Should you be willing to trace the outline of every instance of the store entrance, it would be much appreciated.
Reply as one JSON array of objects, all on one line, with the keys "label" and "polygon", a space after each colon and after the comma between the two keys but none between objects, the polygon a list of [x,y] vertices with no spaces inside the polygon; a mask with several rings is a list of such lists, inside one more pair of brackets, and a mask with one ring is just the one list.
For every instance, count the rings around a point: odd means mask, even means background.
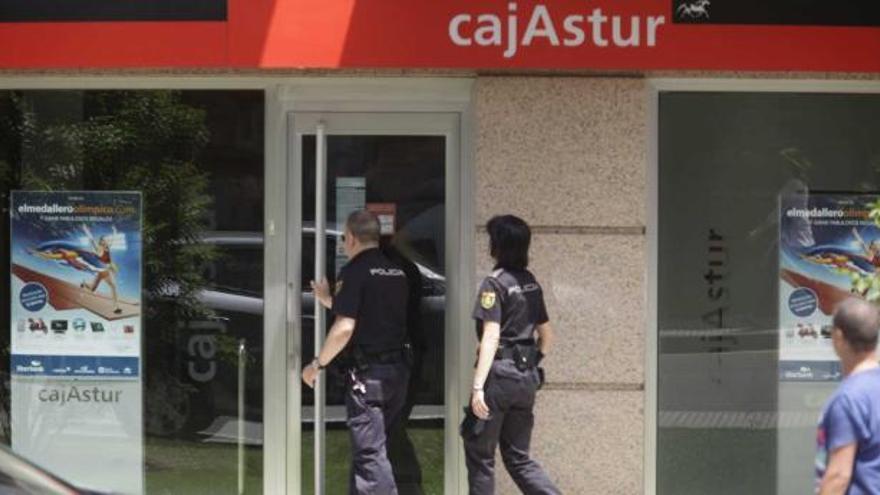
[{"label": "store entrance", "polygon": [[[289,230],[288,286],[294,296],[289,309],[297,323],[292,336],[296,367],[311,361],[335,318],[316,304],[308,282],[326,276],[332,285],[345,260],[341,240],[345,219],[352,210],[368,209],[380,218],[383,248],[395,250],[418,267],[422,296],[414,346],[420,349],[418,363],[414,367],[408,406],[412,409],[404,428],[396,429],[387,444],[401,494],[440,494],[444,492],[444,457],[446,438],[446,362],[448,335],[447,298],[451,296],[447,281],[450,265],[448,230],[448,171],[458,163],[458,115],[449,113],[293,113],[289,115],[292,190],[288,197],[291,222]],[[301,384],[299,368],[289,370],[298,380],[290,384],[293,400],[288,415],[288,450],[300,455],[288,455],[292,488],[304,494],[348,494],[351,457],[343,395],[344,385],[342,370],[329,369],[321,375],[315,390]]]}]

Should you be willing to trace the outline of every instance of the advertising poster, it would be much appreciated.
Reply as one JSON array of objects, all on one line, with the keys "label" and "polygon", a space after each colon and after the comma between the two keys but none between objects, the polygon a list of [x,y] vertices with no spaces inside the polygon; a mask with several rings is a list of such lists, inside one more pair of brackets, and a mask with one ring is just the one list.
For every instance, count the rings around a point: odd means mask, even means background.
[{"label": "advertising poster", "polygon": [[831,320],[835,307],[847,297],[861,297],[872,301],[880,298],[880,231],[878,224],[880,212],[880,195],[832,193],[787,195],[780,198],[779,273],[780,277],[779,294],[779,369],[781,381],[836,381],[842,378],[840,365],[831,345]]},{"label": "advertising poster", "polygon": [[78,486],[110,493],[143,494],[143,400],[141,348],[141,289],[142,281],[141,194],[126,192],[15,192],[11,199],[11,400],[11,448]]},{"label": "advertising poster", "polygon": [[141,308],[141,199],[138,193],[87,193],[13,192],[11,209],[12,305],[11,372],[15,375],[66,377],[136,379],[140,374]]}]

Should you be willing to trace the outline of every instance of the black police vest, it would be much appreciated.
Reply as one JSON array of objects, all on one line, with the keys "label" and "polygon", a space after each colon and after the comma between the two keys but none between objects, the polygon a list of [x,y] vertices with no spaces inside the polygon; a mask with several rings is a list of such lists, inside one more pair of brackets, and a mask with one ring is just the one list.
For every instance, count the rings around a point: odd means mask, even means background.
[{"label": "black police vest", "polygon": [[359,361],[379,362],[383,357],[400,360],[407,341],[407,313],[409,288],[406,272],[374,247],[360,252],[344,266],[340,274],[341,290],[334,298],[334,310],[337,314],[354,318],[356,322],[353,336],[341,353],[336,362],[345,368]]},{"label": "black police vest", "polygon": [[[490,279],[495,284],[501,295],[501,320],[500,343],[502,347],[514,344],[533,344],[536,324],[533,318],[534,312],[530,306],[531,302],[524,291],[521,281],[513,274],[505,270],[497,270]],[[528,276],[532,283],[537,284],[532,277]]]}]

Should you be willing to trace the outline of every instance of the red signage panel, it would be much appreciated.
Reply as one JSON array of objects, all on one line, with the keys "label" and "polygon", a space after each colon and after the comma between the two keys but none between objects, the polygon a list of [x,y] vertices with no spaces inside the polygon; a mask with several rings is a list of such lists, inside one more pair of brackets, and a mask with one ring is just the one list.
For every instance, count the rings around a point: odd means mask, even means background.
[{"label": "red signage panel", "polygon": [[[787,14],[784,10],[750,11],[724,0],[443,0],[228,0],[226,21],[26,22],[0,22],[0,68],[201,68],[419,68],[665,70],[853,71],[880,72],[880,32],[874,0],[844,0],[811,4],[809,12]],[[835,9],[823,26],[823,7]],[[841,15],[838,8],[849,6],[852,16]],[[741,5],[760,6],[751,1]]]}]

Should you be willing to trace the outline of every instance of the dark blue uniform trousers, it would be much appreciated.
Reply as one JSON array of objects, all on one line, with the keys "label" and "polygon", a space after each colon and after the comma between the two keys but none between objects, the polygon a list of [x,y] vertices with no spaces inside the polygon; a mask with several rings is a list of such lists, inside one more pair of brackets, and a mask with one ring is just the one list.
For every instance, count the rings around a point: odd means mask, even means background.
[{"label": "dark blue uniform trousers", "polygon": [[494,362],[484,389],[486,400],[491,416],[480,435],[464,439],[470,495],[491,495],[495,493],[495,450],[500,442],[501,457],[508,472],[521,491],[526,495],[560,494],[559,490],[548,477],[540,465],[529,456],[530,440],[534,422],[533,408],[539,379],[536,368],[523,371],[517,370],[513,361],[504,359]]},{"label": "dark blue uniform trousers", "polygon": [[353,495],[397,495],[397,491],[392,468],[387,453],[387,440],[390,429],[399,421],[405,402],[409,373],[408,367],[403,362],[393,364],[371,364],[368,370],[355,372],[355,377],[349,376],[346,382],[345,400],[352,447],[352,466],[349,493]]}]

